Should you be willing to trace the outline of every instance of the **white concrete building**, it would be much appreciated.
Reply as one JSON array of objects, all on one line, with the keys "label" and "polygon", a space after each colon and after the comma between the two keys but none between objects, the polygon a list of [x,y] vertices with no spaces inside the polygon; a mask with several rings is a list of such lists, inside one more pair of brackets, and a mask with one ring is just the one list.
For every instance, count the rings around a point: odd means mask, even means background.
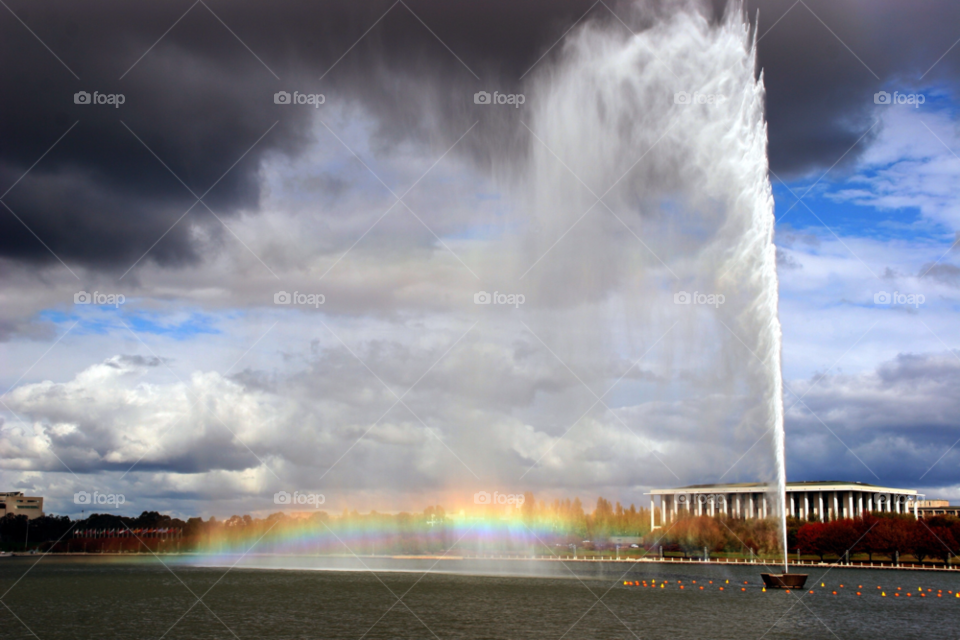
[{"label": "white concrete building", "polygon": [[[806,520],[828,521],[837,519],[858,517],[870,512],[912,513],[917,517],[919,500],[923,495],[914,490],[890,488],[856,482],[824,481],[786,483],[786,502],[788,515]],[[715,485],[694,485],[672,489],[653,490],[647,495],[651,495],[651,523],[654,529],[682,517],[693,515],[722,515],[746,519],[773,517],[777,512],[774,486],[761,483],[742,483]],[[661,496],[659,508],[656,503],[657,496]]]},{"label": "white concrete building", "polygon": [[4,517],[8,514],[25,515],[31,520],[35,518],[43,516],[43,497],[35,497],[25,496],[23,492],[6,492],[0,494],[0,517]]}]

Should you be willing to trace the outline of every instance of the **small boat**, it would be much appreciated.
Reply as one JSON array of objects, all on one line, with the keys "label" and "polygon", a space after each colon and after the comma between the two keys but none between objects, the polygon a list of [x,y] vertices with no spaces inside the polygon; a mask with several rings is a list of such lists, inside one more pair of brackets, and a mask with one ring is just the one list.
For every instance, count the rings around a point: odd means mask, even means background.
[{"label": "small boat", "polygon": [[771,574],[763,573],[761,576],[767,588],[800,589],[804,587],[808,574],[800,574],[796,573],[792,574],[787,573],[781,574]]}]

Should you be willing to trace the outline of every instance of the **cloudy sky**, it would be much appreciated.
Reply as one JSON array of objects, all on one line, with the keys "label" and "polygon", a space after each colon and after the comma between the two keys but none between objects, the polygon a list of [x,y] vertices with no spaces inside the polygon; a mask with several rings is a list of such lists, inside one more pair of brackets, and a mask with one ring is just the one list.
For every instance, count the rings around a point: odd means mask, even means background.
[{"label": "cloudy sky", "polygon": [[[323,492],[329,508],[421,509],[428,504],[468,505],[477,490],[645,502],[648,489],[700,482],[768,480],[773,460],[762,325],[762,279],[750,271],[756,228],[737,224],[746,199],[761,209],[773,188],[789,480],[839,479],[918,489],[932,497],[960,500],[960,348],[956,330],[960,297],[960,129],[957,124],[960,6],[950,2],[768,0],[725,15],[723,3],[588,0],[332,2],[34,3],[8,0],[1,11],[0,113],[0,485],[46,496],[48,512],[77,514],[74,492],[122,493],[129,513],[149,509],[203,516],[272,511],[277,490]],[[724,297],[721,304],[675,305],[680,291]],[[684,105],[677,93],[721,97],[720,104]]]}]

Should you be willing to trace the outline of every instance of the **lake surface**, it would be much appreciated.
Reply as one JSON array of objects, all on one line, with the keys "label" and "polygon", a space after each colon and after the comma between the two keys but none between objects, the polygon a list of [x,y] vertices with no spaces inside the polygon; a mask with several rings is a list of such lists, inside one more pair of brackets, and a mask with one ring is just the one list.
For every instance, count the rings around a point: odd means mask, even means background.
[{"label": "lake surface", "polygon": [[[760,567],[686,566],[651,564],[512,562],[473,567],[457,561],[417,561],[423,569],[435,565],[431,573],[388,570],[412,565],[380,560],[376,571],[265,569],[192,566],[165,556],[167,568],[154,557],[122,558],[49,557],[0,559],[0,622],[0,638],[80,639],[139,638],[195,639],[218,638],[322,639],[465,638],[490,639],[633,638],[675,640],[679,638],[792,638],[956,638],[960,633],[960,599],[949,594],[960,586],[956,573],[813,568],[807,586],[815,593],[761,592]],[[623,580],[657,580],[657,587],[625,586]],[[492,575],[468,575],[435,571],[455,571],[459,568]],[[918,587],[934,590],[920,598]],[[503,575],[512,571],[529,575]]]}]

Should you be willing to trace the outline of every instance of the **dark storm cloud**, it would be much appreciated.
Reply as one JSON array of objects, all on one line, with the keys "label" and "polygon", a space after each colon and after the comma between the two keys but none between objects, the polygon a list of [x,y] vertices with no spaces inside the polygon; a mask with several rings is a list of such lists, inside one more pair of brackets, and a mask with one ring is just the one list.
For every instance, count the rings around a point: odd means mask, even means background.
[{"label": "dark storm cloud", "polygon": [[[874,121],[874,93],[882,89],[906,91],[941,84],[956,95],[960,50],[955,49],[943,57],[960,35],[955,28],[960,21],[960,4],[946,0],[918,4],[889,0],[751,0],[748,5],[752,19],[759,9],[758,52],[766,85],[771,169],[784,177],[818,167],[826,170],[849,151],[844,161],[854,160],[877,132],[876,128],[867,133]],[[865,133],[867,138],[850,150]]]},{"label": "dark storm cloud", "polygon": [[787,406],[788,464],[792,480],[842,479],[868,481],[890,486],[937,487],[954,483],[960,453],[956,446],[960,428],[957,399],[960,388],[960,357],[954,351],[935,354],[902,354],[869,372],[853,376],[839,375],[816,376],[805,383],[791,383],[791,388],[804,399],[798,403],[795,396],[784,397]]},{"label": "dark storm cloud", "polygon": [[[211,189],[205,201],[221,218],[259,205],[261,162],[272,153],[295,154],[311,141],[312,109],[274,106],[273,93],[280,90],[316,91],[329,96],[328,104],[357,105],[375,120],[379,146],[410,140],[444,150],[478,119],[482,125],[455,150],[483,166],[520,148],[519,121],[519,114],[476,108],[471,97],[476,90],[516,91],[528,69],[544,70],[563,45],[551,48],[576,20],[603,21],[615,29],[641,29],[670,2],[638,8],[625,2],[594,3],[588,0],[494,1],[462,3],[431,1],[379,2],[180,3],[56,2],[43,4],[14,2],[0,16],[0,50],[6,63],[0,72],[4,98],[0,108],[0,189],[6,191],[61,136],[70,131],[2,200],[13,212],[0,208],[0,255],[28,262],[55,260],[34,234],[65,261],[123,271],[149,249],[149,259],[169,266],[201,260],[204,245],[190,232],[198,222],[215,235],[223,230],[196,197]],[[910,83],[951,46],[960,8],[946,2],[928,2],[920,9],[891,2],[877,3],[773,0],[761,3],[759,55],[768,87],[771,161],[775,171],[787,173],[833,164],[869,127],[873,91],[894,78]],[[124,94],[122,107],[73,104],[76,91]],[[951,82],[960,61],[960,50],[942,59],[927,80]],[[828,30],[827,25],[863,60],[863,64]],[[169,167],[169,171],[137,140],[138,136]]]}]

